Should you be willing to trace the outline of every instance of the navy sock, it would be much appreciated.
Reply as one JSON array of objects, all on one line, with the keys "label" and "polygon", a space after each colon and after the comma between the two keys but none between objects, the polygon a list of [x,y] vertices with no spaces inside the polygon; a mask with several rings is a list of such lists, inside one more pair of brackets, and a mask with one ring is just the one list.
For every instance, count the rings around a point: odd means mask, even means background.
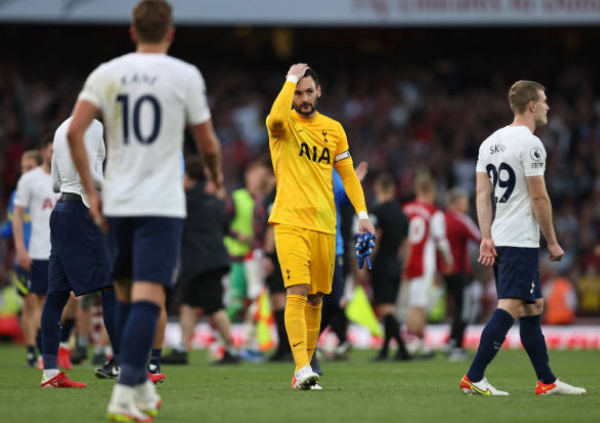
[{"label": "navy sock", "polygon": [[549,366],[549,361],[545,339],[541,329],[541,316],[536,316],[520,317],[520,335],[522,343],[529,356],[531,362],[535,370],[538,380],[545,384],[550,384],[555,382],[556,378]]},{"label": "navy sock", "polygon": [[61,336],[60,343],[64,343],[68,342],[73,328],[75,324],[75,319],[71,318],[69,318],[62,322]]},{"label": "navy sock", "polygon": [[36,357],[37,356],[36,351],[36,347],[33,345],[29,345],[25,348],[27,348],[27,352],[28,356],[30,355],[34,357]]},{"label": "navy sock", "polygon": [[498,308],[494,312],[492,316],[485,326],[482,333],[479,346],[475,357],[466,376],[473,382],[478,382],[483,379],[485,370],[488,365],[493,359],[502,346],[504,342],[506,335],[514,323],[514,319],[507,311]]},{"label": "navy sock", "polygon": [[57,369],[57,357],[61,335],[61,325],[60,321],[62,313],[71,293],[65,291],[53,292],[47,294],[41,318],[41,333],[42,355],[45,369]]},{"label": "navy sock", "polygon": [[158,349],[154,348],[151,351],[150,364],[154,365],[156,366],[156,370],[159,374],[160,372],[160,367],[161,355],[162,349]]},{"label": "navy sock", "polygon": [[156,304],[146,301],[138,301],[133,304],[125,327],[122,334],[121,349],[121,371],[119,383],[129,386],[134,386],[142,383],[147,379],[146,368],[146,364],[148,353],[151,349],[156,329],[156,326],[160,311],[160,307]]},{"label": "navy sock", "polygon": [[330,326],[336,335],[340,343],[344,343],[347,339],[347,335],[348,321],[344,309],[340,308],[336,314],[333,317],[330,323]]},{"label": "navy sock", "polygon": [[389,344],[391,340],[396,338],[396,333],[400,334],[399,333],[399,326],[392,315],[386,315],[383,320],[384,325],[385,335],[384,342],[379,354],[387,356],[389,347]]},{"label": "navy sock", "polygon": [[127,303],[116,300],[116,312],[115,314],[116,318],[114,324],[114,338],[113,351],[115,354],[115,358],[116,362],[120,364],[120,360],[122,348],[122,335],[125,328],[131,311],[132,305],[131,303]]},{"label": "navy sock", "polygon": [[285,326],[285,310],[281,309],[273,312],[275,319],[277,329],[278,339],[277,353],[280,354],[291,353],[291,349],[287,333]]},{"label": "navy sock", "polygon": [[118,357],[120,352],[115,331],[116,331],[116,298],[114,289],[111,289],[101,292],[102,300],[103,320],[112,346],[114,358],[118,361]]}]

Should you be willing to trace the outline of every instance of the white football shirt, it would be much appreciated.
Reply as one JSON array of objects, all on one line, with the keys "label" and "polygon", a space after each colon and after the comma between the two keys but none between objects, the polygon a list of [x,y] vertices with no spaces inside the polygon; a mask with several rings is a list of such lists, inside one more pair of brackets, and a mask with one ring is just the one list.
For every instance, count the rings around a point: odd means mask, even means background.
[{"label": "white football shirt", "polygon": [[78,98],[92,103],[101,110],[108,150],[108,157],[103,188],[104,213],[109,216],[145,216],[186,217],[185,196],[181,179],[181,152],[186,124],[195,125],[205,123],[211,118],[206,96],[205,84],[201,74],[195,66],[163,54],[130,53],[101,65],[90,74]]},{"label": "white football shirt", "polygon": [[[88,199],[71,156],[67,138],[67,132],[72,118],[70,117],[59,126],[54,135],[52,165],[52,169],[51,174],[53,182],[53,188],[55,192],[68,193],[73,193],[81,196],[85,205],[89,207]],[[103,125],[95,119],[84,134],[84,143],[92,176],[96,185],[101,186],[103,179],[103,163],[106,156],[106,150],[103,139]]]},{"label": "white football shirt", "polygon": [[494,188],[494,197],[496,204],[496,212],[492,227],[492,238],[496,246],[507,246],[527,248],[539,248],[540,230],[533,212],[526,177],[544,175],[547,155],[541,140],[537,137],[525,126],[508,126],[498,130],[485,140],[480,147],[476,171],[487,174]]},{"label": "white football shirt", "polygon": [[50,241],[50,215],[60,195],[53,191],[53,185],[51,175],[45,172],[40,165],[34,169],[22,175],[18,181],[17,188],[14,200],[14,205],[25,208],[29,208],[31,220],[32,229],[29,247],[29,254],[32,259],[37,260],[48,260],[51,246]]}]

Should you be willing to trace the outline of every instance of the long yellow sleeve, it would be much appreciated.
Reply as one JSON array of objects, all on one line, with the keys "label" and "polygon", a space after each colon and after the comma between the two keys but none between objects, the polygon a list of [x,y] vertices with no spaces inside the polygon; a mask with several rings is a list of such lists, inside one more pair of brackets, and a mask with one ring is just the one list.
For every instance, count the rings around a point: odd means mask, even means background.
[{"label": "long yellow sleeve", "polygon": [[296,83],[289,80],[287,80],[272,106],[270,114],[267,120],[268,129],[272,131],[278,131],[282,129],[289,118],[291,113],[291,107],[293,102],[293,98],[296,86]]},{"label": "long yellow sleeve", "polygon": [[335,163],[335,166],[342,180],[346,193],[354,208],[357,215],[362,211],[367,211],[363,189],[354,169],[352,158],[349,157]]}]

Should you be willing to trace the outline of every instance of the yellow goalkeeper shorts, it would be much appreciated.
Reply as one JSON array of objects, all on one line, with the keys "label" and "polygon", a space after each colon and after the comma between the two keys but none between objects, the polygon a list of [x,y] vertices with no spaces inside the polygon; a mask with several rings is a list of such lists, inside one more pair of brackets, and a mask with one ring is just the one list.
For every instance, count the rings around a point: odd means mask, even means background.
[{"label": "yellow goalkeeper shorts", "polygon": [[286,288],[297,285],[310,285],[309,294],[321,293],[326,294],[331,293],[333,276],[335,264],[335,257],[336,239],[335,235],[283,224],[276,224],[274,228],[275,244],[284,282]]}]

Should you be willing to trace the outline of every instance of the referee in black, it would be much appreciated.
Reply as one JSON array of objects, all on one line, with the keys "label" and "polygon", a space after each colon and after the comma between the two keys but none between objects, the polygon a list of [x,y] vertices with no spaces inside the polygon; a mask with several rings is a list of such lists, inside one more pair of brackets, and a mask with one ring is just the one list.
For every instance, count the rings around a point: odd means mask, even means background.
[{"label": "referee in black", "polygon": [[378,176],[375,183],[375,189],[377,204],[370,212],[375,216],[372,220],[376,227],[377,245],[372,255],[373,267],[371,273],[371,284],[373,292],[373,302],[378,315],[384,324],[385,332],[384,344],[374,360],[378,361],[387,360],[390,340],[395,339],[399,347],[395,356],[395,360],[408,360],[412,357],[407,351],[400,333],[400,324],[395,316],[396,312],[395,305],[400,285],[401,275],[401,248],[408,235],[408,220],[395,199],[395,183],[391,175],[384,173]]},{"label": "referee in black", "polygon": [[229,319],[224,309],[222,277],[230,271],[230,257],[222,241],[229,228],[229,221],[223,200],[218,198],[211,183],[207,181],[205,168],[199,157],[193,156],[186,160],[185,165],[184,186],[186,194],[187,216],[184,222],[181,244],[181,276],[175,297],[180,299],[181,304],[179,316],[182,332],[182,342],[168,355],[162,358],[162,363],[173,364],[188,364],[187,352],[190,347],[196,320],[196,314],[200,311],[209,317],[222,338],[226,348],[224,355],[216,364],[237,364],[239,359],[233,347]]}]

